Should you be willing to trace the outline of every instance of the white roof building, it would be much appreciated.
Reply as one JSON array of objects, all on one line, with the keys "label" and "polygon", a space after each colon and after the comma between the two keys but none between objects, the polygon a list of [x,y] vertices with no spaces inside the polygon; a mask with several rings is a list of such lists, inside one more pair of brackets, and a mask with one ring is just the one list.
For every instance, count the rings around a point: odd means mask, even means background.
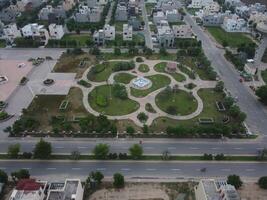
[{"label": "white roof building", "polygon": [[34,39],[40,39],[41,42],[44,42],[45,46],[47,43],[49,38],[49,34],[44,25],[39,25],[36,23],[32,23],[34,24],[30,24],[26,25],[21,29],[23,37],[32,37]]},{"label": "white roof building", "polygon": [[225,31],[230,32],[246,32],[248,31],[247,26],[247,22],[242,18],[241,18],[237,15],[233,15],[231,16],[226,16],[224,19],[222,27]]},{"label": "white roof building", "polygon": [[18,29],[16,24],[14,23],[15,24],[10,24],[5,26],[3,30],[3,38],[8,40],[12,42],[14,39],[22,36],[20,30]]},{"label": "white roof building", "polygon": [[201,8],[210,4],[214,1],[212,0],[192,0],[191,4],[187,7],[192,8]]},{"label": "white roof building", "polygon": [[158,11],[154,13],[153,16],[153,20],[154,24],[156,24],[162,20],[167,20],[167,18],[164,12],[162,11]]},{"label": "white roof building", "polygon": [[252,21],[252,22],[257,24],[262,22],[267,21],[267,13],[262,13],[257,11],[253,11],[250,15],[249,20],[247,21]]},{"label": "white roof building", "polygon": [[168,48],[173,47],[174,43],[174,35],[173,31],[170,27],[167,21],[163,20],[157,24],[158,35],[157,35],[160,46],[160,47],[164,47]]},{"label": "white roof building", "polygon": [[105,40],[115,40],[115,26],[110,26],[109,24],[105,24],[104,29],[104,34]]},{"label": "white roof building", "polygon": [[193,31],[192,33],[192,29],[190,25],[175,25],[171,28],[173,28],[173,31],[175,38],[193,38],[194,36]]},{"label": "white roof building", "polygon": [[71,9],[75,6],[77,1],[75,0],[64,0],[62,4],[64,10],[67,11]]},{"label": "white roof building", "polygon": [[220,10],[220,6],[217,2],[213,2],[205,6],[204,7],[203,9],[204,13],[209,14],[218,13]]},{"label": "white roof building", "polygon": [[46,200],[83,200],[83,198],[84,188],[83,188],[80,180],[78,179],[66,179],[65,182],[55,182],[51,183],[48,190],[48,194]]},{"label": "white roof building", "polygon": [[131,41],[132,39],[132,30],[133,32],[132,26],[127,24],[123,24],[123,40],[126,41]]},{"label": "white roof building", "polygon": [[62,38],[63,37],[65,33],[62,25],[50,24],[48,27],[51,40],[52,39],[58,39],[58,40]]}]

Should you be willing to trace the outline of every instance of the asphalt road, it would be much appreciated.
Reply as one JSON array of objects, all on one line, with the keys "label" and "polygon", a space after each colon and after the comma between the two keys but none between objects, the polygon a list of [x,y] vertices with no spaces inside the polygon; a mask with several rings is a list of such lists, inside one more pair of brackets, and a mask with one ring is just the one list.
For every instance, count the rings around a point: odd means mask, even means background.
[{"label": "asphalt road", "polygon": [[250,89],[239,82],[239,75],[232,64],[227,61],[224,57],[224,50],[217,48],[216,45],[203,30],[200,26],[198,26],[188,13],[185,17],[185,21],[192,26],[193,32],[197,35],[198,39],[202,41],[202,45],[206,55],[211,62],[213,66],[220,76],[224,82],[227,89],[234,97],[238,97],[238,104],[241,108],[247,115],[247,119],[246,121],[249,128],[252,132],[267,135],[267,116],[266,107],[261,103],[257,99],[252,93]]},{"label": "asphalt road", "polygon": [[[166,161],[155,161],[151,162],[137,161],[59,161],[55,162],[51,161],[0,161],[0,169],[4,170],[9,173],[22,168],[29,170],[31,175],[40,178],[48,180],[62,180],[66,178],[80,178],[84,181],[90,172],[97,170],[102,172],[105,176],[110,177],[118,171],[128,177],[139,177],[168,178],[177,179],[186,178],[209,177],[224,177],[230,174],[237,174],[243,177],[250,178],[256,178],[267,174],[266,173],[267,163],[237,163],[215,162],[208,163],[198,162],[188,162]],[[206,168],[206,172],[201,172],[201,168]]]},{"label": "asphalt road", "polygon": [[144,26],[144,34],[146,43],[146,47],[151,48],[149,49],[153,49],[153,43],[152,41],[150,29],[148,21],[147,12],[145,7],[145,3],[144,0],[142,0],[140,1],[141,5],[142,14],[144,21],[145,25]]},{"label": "asphalt road", "polygon": [[[217,154],[222,153],[226,155],[257,155],[257,152],[267,146],[262,143],[258,142],[254,142],[250,143],[249,141],[237,142],[227,142],[219,140],[212,140],[208,141],[200,140],[189,140],[181,139],[176,141],[172,139],[144,139],[142,145],[145,154],[159,154],[161,155],[163,151],[167,150],[173,155],[177,154],[190,155],[202,155],[205,153],[213,154]],[[121,139],[83,139],[85,140],[71,138],[67,139],[64,138],[60,139],[51,138],[45,140],[51,142],[53,149],[53,153],[58,154],[70,154],[72,151],[77,150],[82,154],[87,154],[91,153],[96,144],[101,143],[107,143],[110,147],[110,152],[123,153],[127,153],[131,145],[139,143],[139,139],[131,139],[127,140]],[[8,146],[17,142],[21,145],[21,152],[29,152],[33,150],[38,139],[28,138],[23,138],[19,140],[11,138],[7,139],[8,140],[2,139],[0,142],[0,153],[4,153],[7,152]]]}]

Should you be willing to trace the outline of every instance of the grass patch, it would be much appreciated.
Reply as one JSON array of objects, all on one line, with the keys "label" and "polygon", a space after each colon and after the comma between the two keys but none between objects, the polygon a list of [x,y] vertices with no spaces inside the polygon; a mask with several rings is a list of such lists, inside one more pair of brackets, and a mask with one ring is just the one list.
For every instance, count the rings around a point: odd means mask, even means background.
[{"label": "grass patch", "polygon": [[261,71],[261,73],[262,79],[263,79],[266,84],[267,84],[267,69],[263,71]]},{"label": "grass patch", "polygon": [[110,41],[106,41],[105,45],[107,46],[105,47],[123,47],[121,46],[125,47],[130,45],[131,43],[131,46],[144,46],[145,42],[145,39],[143,35],[139,34],[133,34],[132,41],[124,41],[123,38],[122,34],[116,34],[115,39],[115,40]]},{"label": "grass patch", "polygon": [[194,14],[200,10],[201,9],[195,8],[187,8],[187,12],[191,15],[196,15]]},{"label": "grass patch", "polygon": [[163,62],[156,64],[154,67],[155,71],[160,72],[165,72],[165,69],[167,65],[167,62]]},{"label": "grass patch", "polygon": [[82,46],[80,47],[85,46],[83,47],[87,46],[86,42],[89,40],[92,40],[92,37],[88,34],[65,34],[62,38],[61,40],[67,40],[65,41],[71,40],[75,40],[77,44],[77,46]]},{"label": "grass patch", "polygon": [[149,66],[145,64],[141,64],[138,68],[139,71],[144,73],[149,72]]},{"label": "grass patch", "polygon": [[2,39],[0,39],[0,48],[5,48],[6,46],[6,41]]},{"label": "grass patch", "polygon": [[[165,70],[166,66],[167,66],[167,62],[163,62],[156,64],[154,67],[155,71],[162,73],[167,73]],[[186,80],[186,77],[183,75],[179,73],[168,73],[170,75],[178,82],[182,82]]]},{"label": "grass patch", "polygon": [[215,38],[216,41],[222,45],[224,41],[231,47],[235,48],[243,44],[253,43],[253,41],[243,33],[232,33],[224,31],[222,28],[218,27],[207,27],[207,29],[211,35]]},{"label": "grass patch", "polygon": [[166,76],[158,74],[157,75],[147,76],[146,78],[150,79],[152,82],[152,86],[148,89],[144,90],[134,89],[136,88],[131,88],[131,94],[136,97],[142,97],[146,96],[150,93],[161,88],[166,86],[170,84],[171,80]]},{"label": "grass patch", "polygon": [[194,112],[197,108],[197,102],[194,98],[193,96],[192,96],[188,93],[182,90],[179,90],[175,92],[171,92],[168,94],[166,94],[165,91],[160,92],[156,97],[155,101],[156,101],[157,106],[163,111],[169,114],[174,115],[187,115]]},{"label": "grass patch", "polygon": [[[81,78],[85,70],[90,66],[96,63],[96,59],[95,56],[88,54],[90,53],[86,53],[79,55],[71,55],[64,53],[60,58],[56,64],[53,70],[53,72],[64,73],[76,73],[76,78]],[[85,64],[83,67],[81,67],[79,65],[83,60]]]},{"label": "grass patch", "polygon": [[115,21],[115,25],[114,23],[115,27],[115,30],[118,31],[122,32],[123,30],[123,24],[127,24],[127,22]]},{"label": "grass patch", "polygon": [[114,80],[118,83],[129,84],[132,79],[136,77],[136,76],[133,75],[128,73],[119,73],[120,74],[116,74],[114,77]]},{"label": "grass patch", "polygon": [[170,75],[178,82],[182,82],[186,80],[185,76],[179,73],[171,73]]},{"label": "grass patch", "polygon": [[[131,113],[135,111],[139,108],[139,104],[136,102],[128,98],[123,100],[119,98],[115,97],[112,91],[112,86],[110,85],[103,85],[95,88],[89,93],[88,98],[89,103],[93,109],[100,113],[108,115],[115,116],[125,115]],[[97,99],[100,95],[101,96],[107,100],[107,105],[105,106],[99,106],[97,103]]]}]

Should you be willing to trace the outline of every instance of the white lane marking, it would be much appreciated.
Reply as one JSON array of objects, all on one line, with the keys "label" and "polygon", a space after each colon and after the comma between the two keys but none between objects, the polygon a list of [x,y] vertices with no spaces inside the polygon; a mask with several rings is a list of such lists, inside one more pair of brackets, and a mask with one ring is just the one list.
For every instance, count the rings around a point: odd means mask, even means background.
[{"label": "white lane marking", "polygon": [[1,170],[6,170],[6,168],[4,167],[0,167]]},{"label": "white lane marking", "polygon": [[237,147],[233,149],[237,150],[242,150],[244,148]]},{"label": "white lane marking", "polygon": [[200,148],[194,147],[190,147],[190,149],[194,150],[198,150]]},{"label": "white lane marking", "polygon": [[170,169],[173,171],[180,171],[182,169]]},{"label": "white lane marking", "polygon": [[132,169],[126,168],[121,168],[122,171],[130,171]]},{"label": "white lane marking", "polygon": [[144,149],[154,149],[154,147],[144,147]]},{"label": "white lane marking", "polygon": [[265,148],[255,148],[258,150],[263,150]]},{"label": "white lane marking", "polygon": [[29,170],[32,168],[23,168],[21,169]]},{"label": "white lane marking", "polygon": [[72,170],[81,170],[81,168],[72,168]]},{"label": "white lane marking", "polygon": [[214,147],[210,149],[216,150],[221,148],[215,147]]},{"label": "white lane marking", "polygon": [[129,147],[120,147],[123,149],[129,149]]},{"label": "white lane marking", "polygon": [[56,168],[47,168],[47,170],[56,170]]},{"label": "white lane marking", "polygon": [[64,149],[64,147],[60,146],[56,146],[55,149]]},{"label": "white lane marking", "polygon": [[175,147],[169,147],[166,149],[171,150],[175,150],[177,148]]},{"label": "white lane marking", "polygon": [[157,169],[153,168],[148,168],[145,170],[150,171],[155,171]]},{"label": "white lane marking", "polygon": [[86,149],[88,147],[80,146],[79,145],[78,149]]},{"label": "white lane marking", "polygon": [[105,171],[107,169],[105,168],[97,168],[98,171]]},{"label": "white lane marking", "polygon": [[245,169],[245,171],[255,171],[255,169]]},{"label": "white lane marking", "polygon": [[231,171],[231,169],[221,169],[221,171]]}]

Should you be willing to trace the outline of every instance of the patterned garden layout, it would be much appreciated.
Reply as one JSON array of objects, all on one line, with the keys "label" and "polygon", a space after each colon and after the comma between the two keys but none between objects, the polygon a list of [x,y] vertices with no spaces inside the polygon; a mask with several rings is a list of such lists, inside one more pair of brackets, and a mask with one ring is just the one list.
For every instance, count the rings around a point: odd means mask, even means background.
[{"label": "patterned garden layout", "polygon": [[95,115],[104,114],[110,119],[118,119],[116,120],[130,119],[140,126],[144,123],[150,126],[155,118],[162,117],[167,117],[176,120],[188,120],[196,117],[204,110],[203,102],[198,93],[199,89],[214,88],[217,82],[201,80],[197,74],[193,72],[190,68],[177,62],[172,61],[150,60],[139,57],[132,60],[110,60],[106,62],[102,62],[87,69],[80,80],[88,82],[89,87],[85,87],[79,84],[77,86],[82,90],[83,96],[83,104],[88,112]]}]

